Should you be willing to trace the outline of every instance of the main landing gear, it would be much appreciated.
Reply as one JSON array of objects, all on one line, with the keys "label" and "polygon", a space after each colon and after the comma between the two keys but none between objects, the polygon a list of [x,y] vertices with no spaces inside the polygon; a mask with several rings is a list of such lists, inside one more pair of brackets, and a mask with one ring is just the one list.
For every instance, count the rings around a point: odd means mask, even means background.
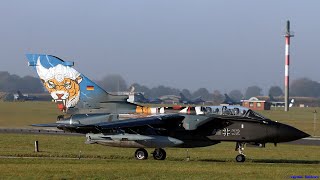
[{"label": "main landing gear", "polygon": [[156,149],[155,149],[153,153],[152,153],[155,160],[164,160],[166,157],[166,153],[164,149],[160,148]]},{"label": "main landing gear", "polygon": [[[165,150],[161,148],[156,148],[158,149],[155,149],[152,153],[155,160],[164,160],[166,158],[166,154]],[[148,153],[145,149],[141,148],[135,151],[135,158],[139,160],[143,160],[148,158]]]},{"label": "main landing gear", "polygon": [[138,148],[135,152],[135,158],[139,160],[143,160],[148,158],[148,153],[145,149],[141,148],[139,150]]},{"label": "main landing gear", "polygon": [[237,142],[236,144],[236,148],[235,150],[239,152],[239,155],[236,156],[236,161],[239,162],[244,162],[245,160],[245,156],[243,152],[244,150],[245,143],[243,142]]}]

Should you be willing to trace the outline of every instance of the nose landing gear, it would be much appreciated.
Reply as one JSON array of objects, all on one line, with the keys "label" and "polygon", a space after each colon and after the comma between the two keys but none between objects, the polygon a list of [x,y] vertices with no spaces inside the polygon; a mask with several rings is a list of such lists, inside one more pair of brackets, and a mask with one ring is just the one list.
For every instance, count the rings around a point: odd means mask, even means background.
[{"label": "nose landing gear", "polygon": [[237,142],[236,144],[236,148],[235,150],[239,152],[239,155],[236,156],[236,161],[239,162],[244,162],[246,158],[245,159],[245,154],[243,153],[245,144],[244,142]]}]

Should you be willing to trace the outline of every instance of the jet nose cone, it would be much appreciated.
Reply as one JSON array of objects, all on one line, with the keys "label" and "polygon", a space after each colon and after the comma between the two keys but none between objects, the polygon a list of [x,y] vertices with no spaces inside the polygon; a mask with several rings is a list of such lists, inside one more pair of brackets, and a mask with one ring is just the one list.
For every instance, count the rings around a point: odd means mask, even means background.
[{"label": "jet nose cone", "polygon": [[309,137],[312,136],[302,131],[300,131],[300,139],[303,138]]},{"label": "jet nose cone", "polygon": [[288,125],[282,124],[279,123],[278,130],[278,141],[281,142],[285,142],[297,140],[302,138],[309,137],[310,135],[304,132],[293,127]]}]

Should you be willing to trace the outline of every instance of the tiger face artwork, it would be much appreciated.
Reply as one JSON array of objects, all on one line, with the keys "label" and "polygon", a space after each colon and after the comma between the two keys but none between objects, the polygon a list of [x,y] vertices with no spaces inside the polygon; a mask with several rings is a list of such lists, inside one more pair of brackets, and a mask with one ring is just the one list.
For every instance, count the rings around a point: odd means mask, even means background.
[{"label": "tiger face artwork", "polygon": [[43,84],[50,94],[60,110],[65,112],[68,108],[73,107],[77,104],[80,98],[80,85],[82,78],[79,72],[70,67],[59,64],[55,67],[51,67],[48,69],[42,66],[38,58],[36,68],[39,76]]}]

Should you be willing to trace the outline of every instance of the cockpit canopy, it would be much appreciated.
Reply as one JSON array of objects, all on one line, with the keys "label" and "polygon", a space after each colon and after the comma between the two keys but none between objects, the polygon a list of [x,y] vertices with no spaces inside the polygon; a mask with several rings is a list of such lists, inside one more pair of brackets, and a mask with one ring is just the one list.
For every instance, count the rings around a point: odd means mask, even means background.
[{"label": "cockpit canopy", "polygon": [[260,114],[248,108],[240,106],[203,106],[202,105],[201,110],[204,114],[210,114],[223,115],[234,116],[238,116],[250,118],[265,120],[268,119]]}]

